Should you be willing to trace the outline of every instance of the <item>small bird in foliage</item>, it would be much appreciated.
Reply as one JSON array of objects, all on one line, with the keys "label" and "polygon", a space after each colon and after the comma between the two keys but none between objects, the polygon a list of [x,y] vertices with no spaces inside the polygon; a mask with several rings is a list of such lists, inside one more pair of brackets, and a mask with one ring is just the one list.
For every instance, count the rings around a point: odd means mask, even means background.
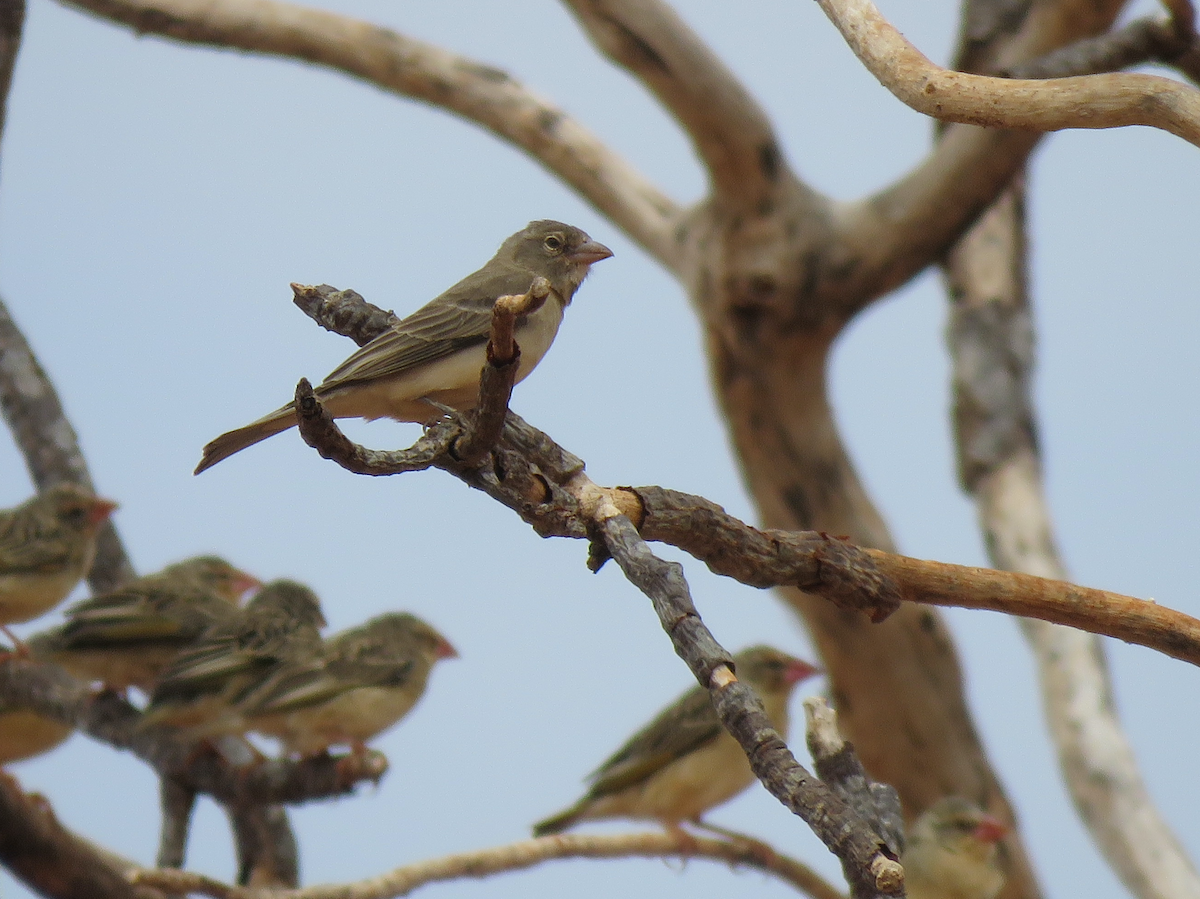
[{"label": "small bird in foliage", "polygon": [[5,625],[32,620],[49,611],[64,600],[89,570],[95,554],[97,531],[116,507],[116,503],[97,497],[87,489],[75,484],[63,483],[50,488],[13,508],[0,511],[0,628],[19,646],[23,646]]},{"label": "small bird in foliage", "polygon": [[320,657],[322,644],[319,629],[326,624],[317,596],[307,587],[291,580],[276,580],[265,585],[231,620],[214,624],[191,648],[179,654],[156,682],[144,718],[145,723],[176,725],[198,738],[245,731],[244,722],[233,708],[281,666]]},{"label": "small bird in foliage", "polygon": [[[671,830],[678,830],[683,821],[696,822],[710,809],[733,798],[756,780],[740,745],[722,727],[707,691],[698,685],[677,699],[590,775],[590,789],[575,805],[533,826],[535,836],[558,833],[582,821],[618,817],[656,820]],[[753,687],[762,701],[769,719],[780,734],[786,734],[788,723],[788,701],[794,685],[819,672],[812,665],[770,647],[758,646],[739,652],[734,658],[737,678]]]},{"label": "small bird in foliage", "polygon": [[[544,356],[556,335],[565,310],[593,264],[611,256],[612,252],[579,229],[556,221],[540,220],[507,238],[489,262],[362,347],[330,374],[314,392],[334,418],[390,419],[427,423],[441,417],[441,411],[427,400],[463,410],[475,407],[495,303],[501,296],[526,294],[537,277],[547,278],[551,293],[539,308],[518,318],[515,335],[522,352],[515,381],[525,378]],[[205,447],[196,475],[236,452],[297,424],[291,403],[256,421],[216,438]]]},{"label": "small bird in foliage", "polygon": [[8,706],[0,702],[0,765],[31,758],[54,749],[69,737],[72,731],[71,727],[28,710]]},{"label": "small bird in foliage", "polygon": [[906,892],[910,899],[994,899],[1004,885],[1005,878],[997,859],[997,843],[1007,834],[1007,827],[966,799],[953,796],[941,799],[920,816],[912,829],[901,861],[904,867]]},{"label": "small bird in foliage", "polygon": [[173,659],[213,625],[235,619],[241,595],[260,584],[257,579],[216,556],[199,556],[169,565],[159,572],[134,579],[114,591],[78,602],[67,609],[63,625],[33,636],[29,644],[35,656],[59,664],[78,677],[102,682],[115,691],[135,686],[148,692]]},{"label": "small bird in foliage", "polygon": [[279,738],[287,751],[304,756],[316,755],[336,745],[349,745],[357,754],[365,751],[366,742],[404,718],[423,695],[434,662],[459,655],[449,641],[422,619],[407,613],[387,613],[326,640],[323,658],[307,665],[287,665],[245,698],[238,708],[252,731]]}]

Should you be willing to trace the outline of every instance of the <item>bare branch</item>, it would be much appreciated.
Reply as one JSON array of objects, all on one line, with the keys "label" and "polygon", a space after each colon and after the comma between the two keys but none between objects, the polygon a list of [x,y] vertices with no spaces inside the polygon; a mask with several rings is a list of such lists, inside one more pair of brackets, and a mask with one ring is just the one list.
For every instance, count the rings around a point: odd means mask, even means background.
[{"label": "bare branch", "polygon": [[191,818],[195,805],[197,794],[193,789],[171,778],[159,776],[159,784],[162,819],[159,847],[156,858],[156,865],[161,868],[183,868],[186,856],[186,848],[189,835]]},{"label": "bare branch", "polygon": [[353,290],[339,291],[328,285],[309,286],[292,282],[291,287],[294,294],[293,303],[312,319],[327,330],[352,339],[361,347],[367,344],[399,319],[392,310],[384,310],[369,303]]},{"label": "bare branch", "polygon": [[806,719],[806,741],[818,776],[864,818],[874,822],[879,833],[886,841],[893,855],[902,855],[905,845],[904,819],[898,794],[892,786],[872,781],[849,743],[844,740],[838,729],[836,714],[823,697],[809,697],[804,700]]},{"label": "bare branch", "polygon": [[1140,125],[1161,128],[1200,147],[1200,91],[1170,79],[1142,74],[1106,74],[1057,79],[1049,81],[1005,79],[955,72],[934,65],[884,19],[870,0],[818,0],[824,10],[868,69],[895,95],[913,109],[940,120],[993,127],[1051,131],[1069,128],[1106,128]]},{"label": "bare branch", "polygon": [[188,892],[225,899],[393,899],[432,883],[486,876],[530,868],[550,860],[577,858],[607,859],[648,858],[706,859],[770,873],[816,899],[846,899],[804,863],[773,850],[764,854],[759,844],[737,839],[711,839],[680,833],[648,832],[614,835],[561,834],[435,859],[401,867],[379,876],[351,884],[315,886],[300,890],[276,891],[237,888],[195,873],[145,869],[135,872],[134,881],[170,892]]},{"label": "bare branch", "polygon": [[520,349],[514,338],[517,317],[537,311],[551,293],[548,279],[537,277],[525,295],[500,296],[494,304],[490,338],[486,348],[486,363],[481,373],[479,401],[469,420],[469,431],[452,445],[453,454],[466,466],[476,466],[496,444],[502,433],[520,361]]},{"label": "bare branch", "polygon": [[[1000,568],[1059,578],[1067,576],[1055,546],[1038,460],[1031,377],[1034,360],[1033,327],[1027,287],[1024,215],[1020,186],[1016,186],[972,230],[947,258],[946,273],[952,301],[949,340],[954,367],[955,425],[961,482],[975,500],[991,560]],[[1045,712],[1068,788],[1086,826],[1124,884],[1141,899],[1200,896],[1200,878],[1174,834],[1153,805],[1119,721],[1101,641],[1090,634],[1023,617],[1020,624],[1036,656]]]},{"label": "bare branch", "polygon": [[919,560],[880,550],[861,548],[819,532],[764,530],[749,526],[707,499],[657,487],[599,488],[583,471],[585,463],[511,411],[489,465],[466,466],[448,450],[467,428],[463,418],[453,414],[429,429],[411,449],[392,452],[367,449],[348,440],[309,389],[298,391],[301,435],[327,458],[358,474],[388,475],[434,467],[444,470],[514,510],[542,536],[590,538],[597,503],[609,500],[632,521],[646,539],[673,544],[709,565],[711,570],[755,587],[792,586],[825,598],[839,607],[862,609],[878,622],[897,608],[899,598],[925,604],[994,610],[1064,624],[1145,646],[1194,664],[1200,664],[1200,621],[1154,602],[1026,574]]},{"label": "bare branch", "polygon": [[452,112],[526,152],[617,224],[668,268],[674,268],[678,252],[671,232],[681,209],[583,126],[501,70],[372,24],[332,13],[272,0],[68,0],[71,4],[133,28],[136,32],[157,34],[185,42],[235,48],[307,61],[358,77],[388,91]]},{"label": "bare branch", "polygon": [[660,0],[568,0],[567,4],[595,45],[607,56],[641,81],[687,132],[708,173],[716,201],[727,210],[759,210],[772,201],[784,179],[799,187],[784,163],[770,120],[749,92],[671,7]]},{"label": "bare branch", "polygon": [[1170,64],[1187,57],[1195,38],[1183,38],[1174,23],[1147,17],[1134,20],[1114,31],[1079,41],[1027,62],[1014,64],[994,73],[1002,77],[1022,79],[1050,79],[1118,71],[1152,61]]},{"label": "bare branch", "polygon": [[128,875],[137,867],[101,850],[69,831],[60,824],[46,800],[41,795],[24,793],[15,779],[5,772],[0,772],[0,863],[28,886],[42,895],[56,899],[166,899],[160,891],[148,885],[134,885]]}]

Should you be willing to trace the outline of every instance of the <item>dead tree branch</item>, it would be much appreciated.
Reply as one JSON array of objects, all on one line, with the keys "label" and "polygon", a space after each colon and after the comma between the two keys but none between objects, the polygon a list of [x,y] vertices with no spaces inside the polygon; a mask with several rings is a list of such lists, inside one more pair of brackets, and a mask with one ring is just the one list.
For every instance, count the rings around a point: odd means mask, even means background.
[{"label": "dead tree branch", "polygon": [[184,42],[228,47],[308,61],[360,78],[400,96],[422,101],[456,114],[522,150],[616,222],[667,267],[672,268],[678,254],[671,233],[681,209],[577,121],[500,69],[369,23],[328,12],[270,0],[71,0],[73,5],[128,26],[140,34],[153,33]]},{"label": "dead tree branch", "polygon": [[704,859],[757,870],[774,875],[815,899],[842,899],[846,898],[803,863],[776,851],[761,852],[761,845],[735,839],[714,839],[662,832],[613,835],[561,834],[415,863],[357,883],[318,886],[288,891],[238,888],[192,872],[139,870],[133,880],[169,892],[185,892],[225,899],[388,899],[409,894],[428,884],[468,878],[479,878],[533,867],[547,861],[574,858],[611,859],[627,858]]},{"label": "dead tree branch", "polygon": [[108,899],[165,899],[164,894],[153,886],[132,884],[129,876],[136,866],[101,850],[63,827],[44,798],[37,794],[26,794],[15,779],[6,773],[0,771],[0,863],[34,891],[52,899],[94,899],[100,895]]},{"label": "dead tree branch", "polygon": [[[960,482],[974,499],[991,561],[997,568],[1060,579],[1067,575],[1057,550],[1042,481],[1033,396],[1034,333],[1029,295],[1022,186],[1017,185],[983,217],[948,257],[945,270],[952,303],[948,338],[953,365],[954,415]],[[1037,660],[1044,710],[1066,783],[1084,823],[1126,887],[1141,899],[1200,896],[1200,877],[1173,832],[1153,804],[1119,720],[1103,646],[1094,635],[1024,616],[1019,622]],[[1136,600],[1127,613],[1158,615],[1159,607]],[[1164,637],[1188,625],[1161,621]],[[1112,610],[1116,621],[1129,621],[1118,603]]]},{"label": "dead tree branch", "polygon": [[819,0],[821,6],[862,62],[895,96],[915,110],[940,120],[1000,128],[1018,128],[1045,132],[1073,128],[1107,128],[1142,125],[1160,128],[1200,147],[1200,91],[1171,79],[1134,73],[1106,74],[1044,80],[1003,79],[951,71],[934,65],[884,19],[870,0]]}]

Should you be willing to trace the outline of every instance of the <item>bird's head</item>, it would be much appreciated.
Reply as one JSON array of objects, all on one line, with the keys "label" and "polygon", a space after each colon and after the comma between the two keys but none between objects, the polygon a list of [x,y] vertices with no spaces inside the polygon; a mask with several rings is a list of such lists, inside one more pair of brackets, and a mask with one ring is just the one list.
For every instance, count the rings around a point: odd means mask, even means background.
[{"label": "bird's head", "polygon": [[552,288],[568,303],[586,276],[592,264],[612,256],[612,250],[592,239],[581,229],[552,220],[540,220],[531,223],[524,229],[507,239],[498,252],[499,256],[509,255],[515,264],[549,280]]},{"label": "bird's head", "polygon": [[257,578],[237,568],[222,558],[215,556],[198,556],[169,566],[164,573],[179,577],[191,582],[196,583],[220,598],[235,604],[247,591],[260,587],[261,583]]},{"label": "bird's head", "polygon": [[816,674],[821,674],[821,670],[800,659],[768,646],[756,646],[739,652],[734,658],[736,673],[739,678],[748,682],[757,689],[766,692],[790,691],[796,684]]},{"label": "bird's head", "polygon": [[55,518],[66,527],[88,534],[93,534],[118,506],[116,502],[98,497],[85,487],[71,483],[62,483],[52,487],[33,499],[31,503],[43,504],[50,509]]}]

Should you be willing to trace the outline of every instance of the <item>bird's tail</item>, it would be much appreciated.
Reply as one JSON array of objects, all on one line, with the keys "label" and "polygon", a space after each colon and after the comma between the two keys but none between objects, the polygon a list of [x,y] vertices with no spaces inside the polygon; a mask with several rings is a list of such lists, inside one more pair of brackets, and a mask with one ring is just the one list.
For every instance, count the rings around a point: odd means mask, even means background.
[{"label": "bird's tail", "polygon": [[559,833],[571,827],[583,818],[583,813],[587,806],[588,802],[586,798],[569,808],[534,825],[532,831],[535,838]]},{"label": "bird's tail", "polygon": [[269,437],[296,425],[294,407],[290,404],[248,425],[223,434],[206,445],[203,450],[202,458],[193,474],[199,474],[226,458]]}]

